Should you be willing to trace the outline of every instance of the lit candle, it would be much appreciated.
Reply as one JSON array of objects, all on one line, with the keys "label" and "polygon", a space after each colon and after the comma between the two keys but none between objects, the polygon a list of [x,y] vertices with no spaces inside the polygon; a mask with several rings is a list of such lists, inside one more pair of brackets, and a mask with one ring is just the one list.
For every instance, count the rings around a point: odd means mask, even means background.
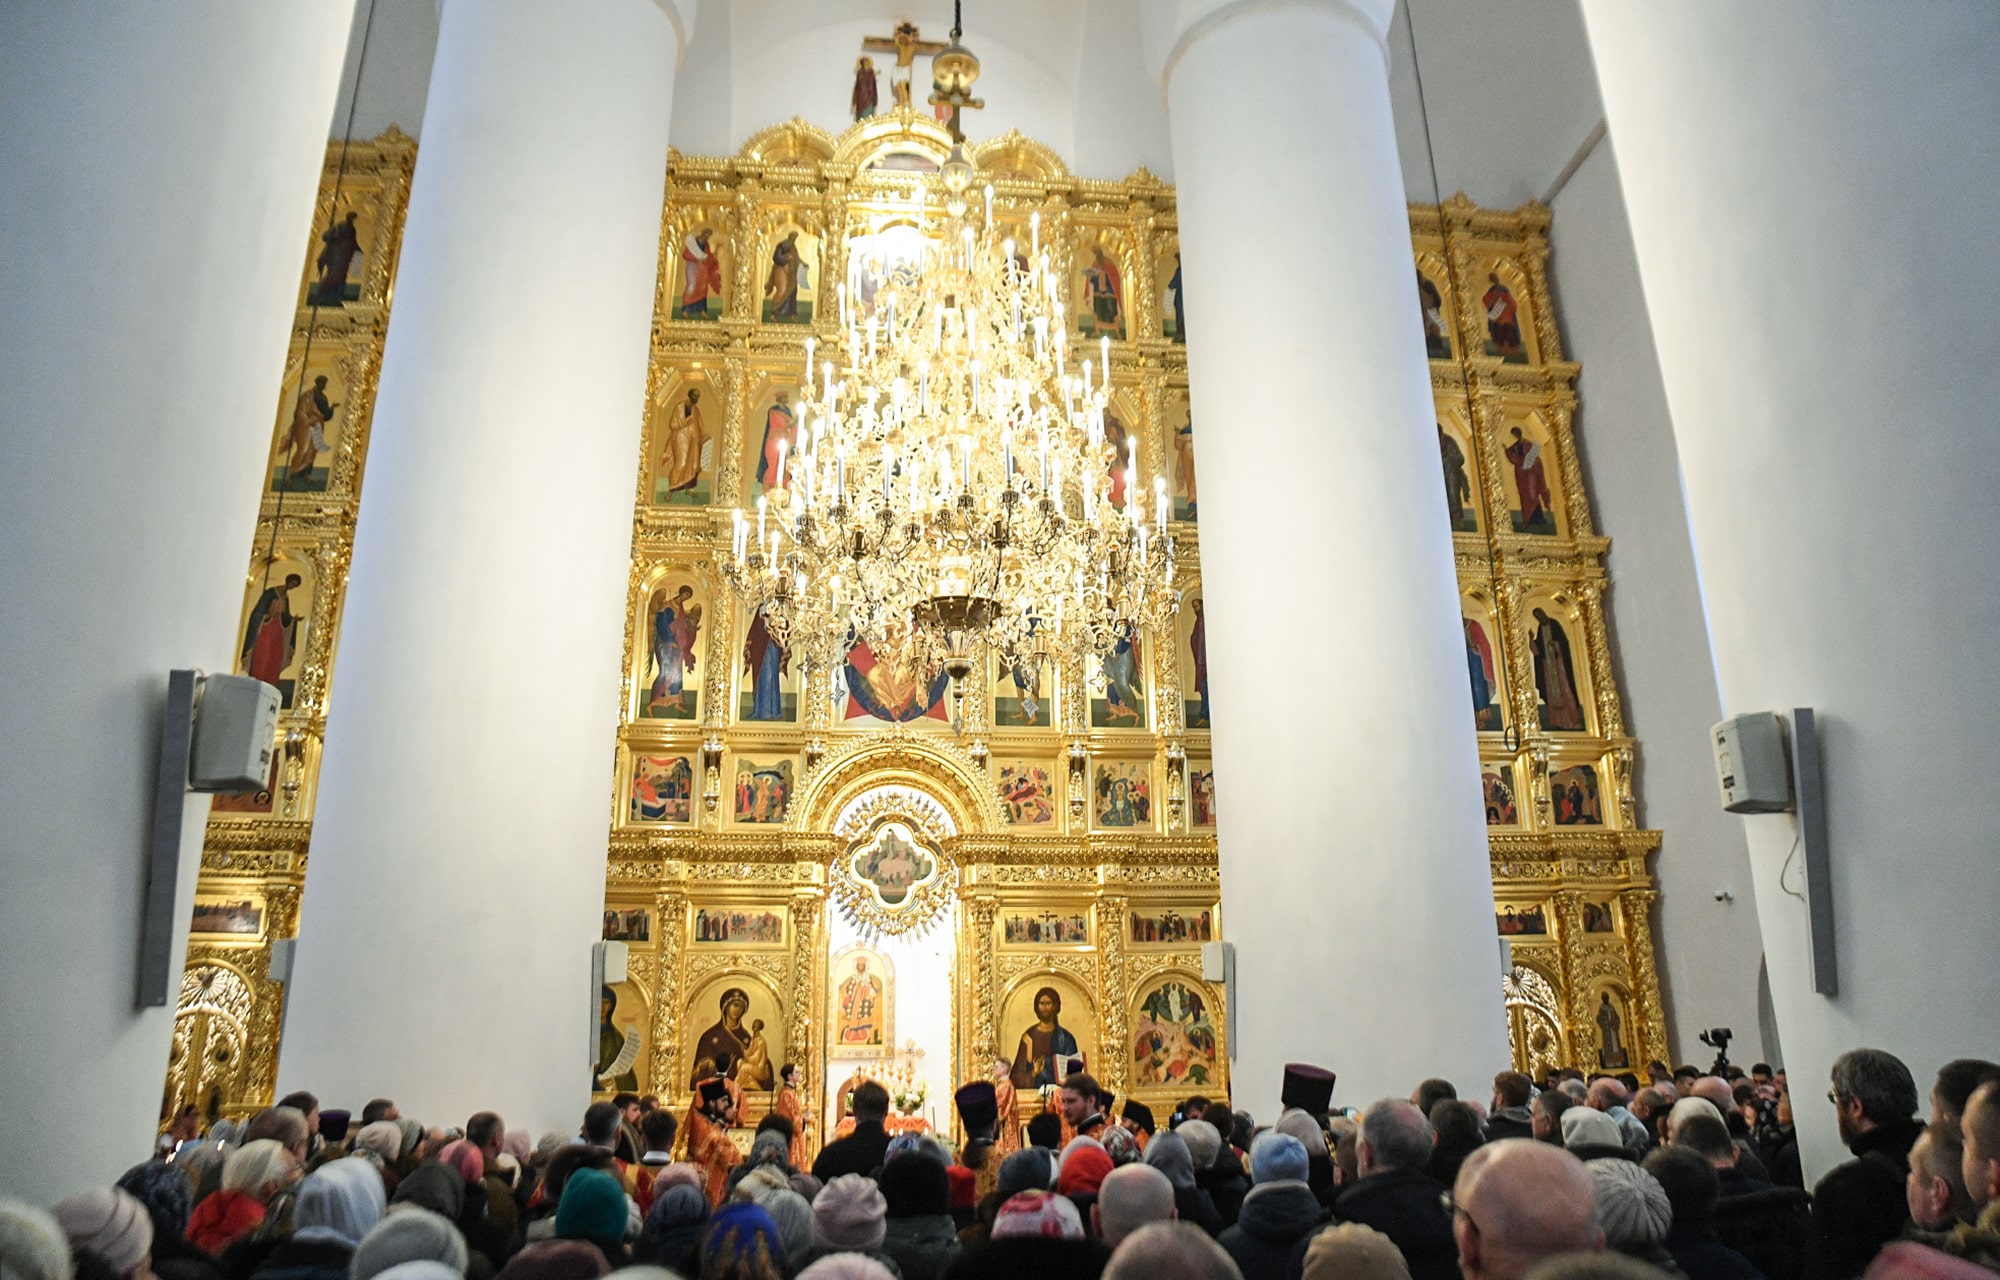
[{"label": "lit candle", "polygon": [[[1033,251],[1038,256],[1040,255],[1039,246],[1039,237],[1040,215],[1039,211],[1034,211],[1031,215],[1030,221]],[[1046,270],[1046,258],[1042,258],[1043,269]]]},{"label": "lit candle", "polygon": [[1101,338],[1101,366],[1106,372],[1105,385],[1109,386],[1109,355],[1108,351],[1109,337],[1106,335]]},{"label": "lit candle", "polygon": [[809,334],[805,341],[805,367],[809,372],[813,366],[816,343],[816,339]]},{"label": "lit candle", "polygon": [[882,478],[882,497],[885,510],[891,501],[891,488],[894,463],[894,453],[892,447],[885,443],[883,449]]},{"label": "lit candle", "polygon": [[972,452],[971,442],[969,436],[961,436],[961,442],[963,481],[963,489],[970,491]]}]

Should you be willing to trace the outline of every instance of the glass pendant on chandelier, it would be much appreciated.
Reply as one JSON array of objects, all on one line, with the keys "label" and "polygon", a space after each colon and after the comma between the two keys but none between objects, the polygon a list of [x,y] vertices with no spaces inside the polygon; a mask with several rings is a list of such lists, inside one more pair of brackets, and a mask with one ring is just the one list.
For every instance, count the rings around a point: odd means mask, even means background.
[{"label": "glass pendant on chandelier", "polygon": [[[861,289],[858,257],[839,290],[841,330],[835,351],[823,351],[809,338],[793,456],[781,444],[776,482],[749,513],[737,508],[726,576],[778,639],[809,663],[836,665],[855,642],[866,642],[878,660],[928,682],[947,672],[957,698],[981,648],[999,654],[1005,664],[1059,664],[1109,652],[1137,628],[1160,630],[1173,620],[1175,556],[1165,477],[1141,475],[1133,431],[1123,452],[1106,439],[1105,416],[1110,390],[1108,338],[1077,362],[1070,355],[1061,281],[1036,212],[1021,243],[996,226],[990,184],[976,221],[967,208],[972,167],[956,145],[940,175],[948,214],[939,239],[920,234],[914,260],[897,265],[871,292]],[[912,217],[924,232],[924,192],[913,192]]]}]

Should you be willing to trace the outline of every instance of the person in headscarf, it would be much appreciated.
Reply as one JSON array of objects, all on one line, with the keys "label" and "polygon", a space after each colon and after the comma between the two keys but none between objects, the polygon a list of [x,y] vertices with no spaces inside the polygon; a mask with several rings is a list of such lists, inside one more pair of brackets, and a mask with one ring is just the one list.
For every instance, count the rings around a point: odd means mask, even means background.
[{"label": "person in headscarf", "polygon": [[703,1233],[699,1250],[700,1267],[697,1280],[783,1280],[787,1274],[787,1255],[775,1223],[766,1209],[753,1203],[732,1203],[714,1212]]},{"label": "person in headscarf", "polygon": [[1119,1125],[1108,1125],[1096,1135],[1100,1144],[1111,1159],[1115,1168],[1138,1161],[1142,1152],[1134,1133]]},{"label": "person in headscarf", "polygon": [[569,1178],[563,1190],[555,1220],[555,1236],[560,1239],[583,1240],[597,1247],[614,1269],[624,1265],[631,1259],[624,1240],[629,1219],[628,1199],[615,1174],[599,1169],[582,1169]]},{"label": "person in headscarf", "polygon": [[725,1179],[725,1196],[734,1196],[744,1179],[759,1170],[769,1170],[781,1184],[788,1180],[793,1170],[789,1163],[790,1141],[786,1135],[774,1129],[757,1132],[748,1157],[729,1172]]},{"label": "person in headscarf", "polygon": [[354,1252],[361,1241],[381,1220],[387,1204],[381,1179],[369,1162],[345,1158],[329,1161],[302,1181],[293,1209],[293,1234],[278,1243],[253,1274],[254,1280],[346,1280]]},{"label": "person in headscarf", "polygon": [[153,1225],[152,1272],[162,1280],[225,1280],[214,1259],[188,1242],[185,1233],[192,1210],[192,1182],[181,1163],[156,1160],[132,1167],[115,1184],[136,1198],[146,1208]]},{"label": "person in headscarf", "polygon": [[19,1280],[72,1280],[73,1263],[67,1239],[60,1224],[46,1211],[19,1201],[0,1198],[0,1262],[9,1277]]},{"label": "person in headscarf", "polygon": [[1089,1137],[1078,1137],[1065,1152],[1057,1183],[1057,1192],[1071,1200],[1076,1206],[1080,1217],[1087,1219],[1091,1208],[1096,1202],[1099,1189],[1104,1179],[1113,1169],[1113,1162],[1101,1144]]},{"label": "person in headscarf", "polygon": [[601,1251],[586,1242],[571,1240],[551,1240],[534,1244],[517,1253],[498,1274],[497,1280],[595,1280],[609,1273],[609,1265]]},{"label": "person in headscarf", "polygon": [[812,1206],[804,1197],[788,1187],[761,1191],[754,1197],[754,1201],[770,1213],[785,1246],[788,1259],[802,1257],[812,1244]]},{"label": "person in headscarf", "polygon": [[362,1238],[352,1257],[347,1280],[374,1280],[377,1276],[389,1274],[404,1265],[420,1262],[447,1267],[456,1280],[465,1280],[471,1256],[458,1229],[441,1214],[405,1202],[392,1207],[379,1223]]},{"label": "person in headscarf", "polygon": [[1198,1186],[1190,1148],[1178,1130],[1156,1134],[1148,1144],[1143,1159],[1145,1163],[1166,1175],[1174,1187],[1177,1218],[1198,1226],[1212,1236],[1219,1236],[1224,1228],[1224,1223],[1208,1192]]},{"label": "person in headscarf", "polygon": [[697,1177],[663,1186],[656,1181],[655,1197],[633,1252],[635,1263],[660,1266],[684,1275],[692,1274],[694,1256],[711,1212]]},{"label": "person in headscarf", "polygon": [[264,1220],[268,1202],[298,1176],[297,1162],[285,1146],[272,1139],[260,1139],[244,1145],[226,1156],[220,1189],[197,1204],[190,1218],[186,1239],[197,1247],[217,1257],[232,1244],[253,1232]]},{"label": "person in headscarf", "polygon": [[830,1255],[811,1264],[797,1275],[796,1280],[894,1280],[893,1274],[879,1262],[865,1255],[845,1253]]},{"label": "person in headscarf", "polygon": [[138,1199],[120,1188],[96,1187],[75,1194],[56,1204],[53,1215],[69,1243],[79,1276],[88,1272],[87,1258],[101,1264],[101,1273],[134,1280],[148,1280],[153,1231],[150,1215]]},{"label": "person in headscarf", "polygon": [[797,1270],[830,1253],[851,1252],[869,1255],[900,1276],[898,1265],[880,1250],[886,1234],[886,1201],[876,1182],[860,1174],[844,1174],[830,1180],[813,1203],[812,1248],[802,1257],[791,1260]]},{"label": "person in headscarf", "polygon": [[950,1185],[945,1166],[920,1147],[888,1159],[877,1180],[885,1202],[885,1234],[881,1250],[896,1262],[905,1280],[939,1280],[961,1250],[950,1204]]},{"label": "person in headscarf", "polygon": [[[470,1251],[484,1258],[489,1269],[497,1271],[512,1253],[512,1240],[487,1219],[488,1199],[483,1182],[483,1165],[477,1167],[457,1150],[457,1141],[440,1148],[439,1157],[451,1151],[458,1163],[448,1164],[441,1158],[426,1159],[400,1180],[392,1202],[414,1204],[445,1216],[460,1230]],[[477,1148],[467,1148],[473,1157],[478,1157]]]}]

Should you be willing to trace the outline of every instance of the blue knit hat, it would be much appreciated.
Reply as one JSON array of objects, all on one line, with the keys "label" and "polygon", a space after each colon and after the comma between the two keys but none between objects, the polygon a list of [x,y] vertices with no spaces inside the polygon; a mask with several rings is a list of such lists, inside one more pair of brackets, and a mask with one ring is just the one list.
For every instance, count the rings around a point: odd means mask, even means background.
[{"label": "blue knit hat", "polygon": [[605,1171],[587,1168],[576,1171],[565,1184],[556,1214],[555,1233],[557,1238],[620,1241],[625,1237],[629,1221],[628,1200],[617,1179]]},{"label": "blue knit hat", "polygon": [[1304,1145],[1291,1135],[1272,1131],[1257,1138],[1251,1149],[1251,1166],[1253,1182],[1258,1185],[1285,1180],[1304,1182],[1308,1175],[1309,1159]]}]

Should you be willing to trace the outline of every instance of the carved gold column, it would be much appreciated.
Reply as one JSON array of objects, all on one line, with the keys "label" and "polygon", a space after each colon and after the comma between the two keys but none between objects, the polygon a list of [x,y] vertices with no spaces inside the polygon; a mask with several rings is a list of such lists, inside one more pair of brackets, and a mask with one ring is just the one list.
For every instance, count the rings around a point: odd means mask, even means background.
[{"label": "carved gold column", "polygon": [[682,1021],[683,979],[685,964],[685,932],[688,903],[686,894],[676,889],[657,894],[655,915],[659,940],[658,968],[653,996],[651,1085],[654,1093],[670,1101],[686,1092],[679,1084],[681,1073],[678,1030]]},{"label": "carved gold column", "polygon": [[997,992],[994,937],[998,905],[990,896],[973,899],[970,913],[972,954],[974,975],[974,1025],[975,1051],[971,1062],[979,1064],[979,1078],[985,1078],[985,1063],[1001,1055],[996,1022]]},{"label": "carved gold column", "polygon": [[[796,890],[791,897],[793,939],[789,1026],[787,1036],[787,1054],[790,1061],[802,1064],[819,1060],[813,1052],[813,1029],[817,1020],[818,1003],[815,979],[817,961],[824,949],[820,935],[820,918],[823,907],[823,895],[817,891]],[[825,1082],[812,1080],[812,1088],[821,1089]]]},{"label": "carved gold column", "polygon": [[1584,964],[1583,892],[1564,888],[1552,896],[1562,983],[1561,995],[1569,1040],[1578,1065],[1587,1071],[1596,1069],[1601,1045],[1590,1002]]},{"label": "carved gold column", "polygon": [[1649,917],[1650,906],[1659,897],[1656,891],[1646,888],[1631,888],[1619,893],[1620,910],[1624,921],[1628,958],[1628,969],[1641,1039],[1644,1046],[1643,1054],[1635,1054],[1634,1068],[1653,1060],[1672,1061],[1667,1037]]},{"label": "carved gold column", "polygon": [[1100,1003],[1100,1040],[1099,1063],[1093,1064],[1100,1083],[1110,1090],[1122,1094],[1126,1086],[1126,1068],[1130,1053],[1123,927],[1129,900],[1122,895],[1100,897],[1096,904]]}]

